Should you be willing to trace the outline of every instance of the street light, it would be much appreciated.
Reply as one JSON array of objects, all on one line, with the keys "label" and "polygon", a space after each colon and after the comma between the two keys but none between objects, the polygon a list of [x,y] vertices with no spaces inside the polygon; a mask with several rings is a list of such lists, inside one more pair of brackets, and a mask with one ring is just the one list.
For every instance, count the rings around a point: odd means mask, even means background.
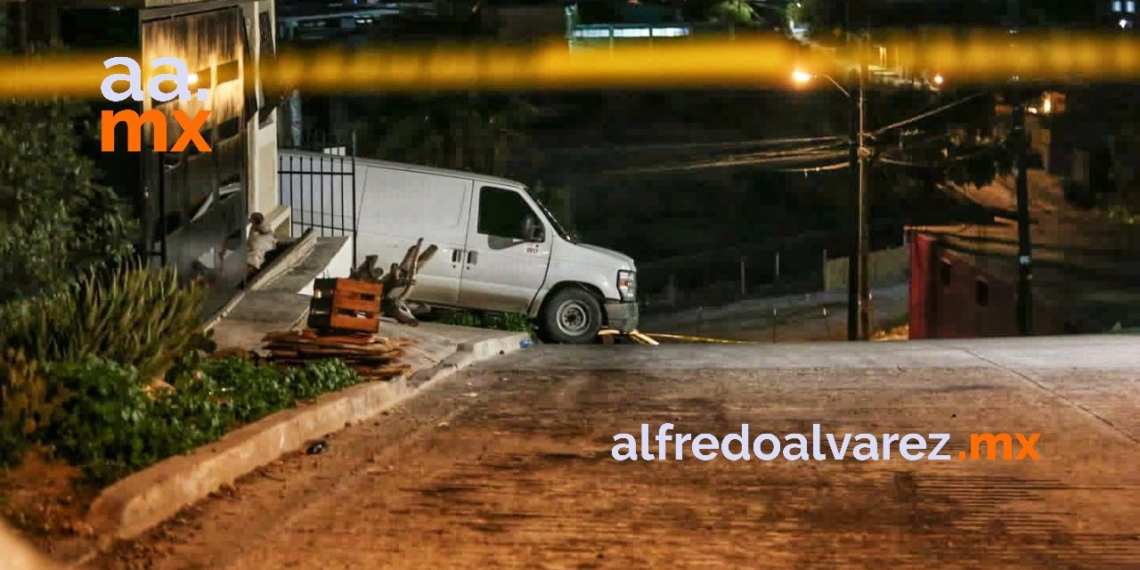
[{"label": "street light", "polygon": [[939,74],[936,74],[933,78],[933,82],[936,86],[940,86],[943,84],[944,80],[943,76]]},{"label": "street light", "polygon": [[[866,61],[860,56],[858,71],[858,91],[855,97],[837,81],[825,74],[820,74],[843,94],[853,104],[851,125],[849,162],[851,169],[851,193],[855,204],[854,251],[848,260],[848,341],[865,340],[869,337],[870,319],[869,305],[870,301],[868,277],[869,234],[868,227],[869,211],[867,201],[865,159],[868,153],[865,144],[864,79],[866,75]],[[799,85],[807,85],[814,77],[811,73],[796,69],[792,75],[793,82]]]},{"label": "street light", "polygon": [[[795,84],[801,85],[805,85],[811,82],[816,76],[801,70],[795,70],[792,75],[792,79]],[[851,97],[850,93],[838,82],[828,75],[824,74],[820,74],[819,77],[822,77],[828,81],[847,97]]]}]

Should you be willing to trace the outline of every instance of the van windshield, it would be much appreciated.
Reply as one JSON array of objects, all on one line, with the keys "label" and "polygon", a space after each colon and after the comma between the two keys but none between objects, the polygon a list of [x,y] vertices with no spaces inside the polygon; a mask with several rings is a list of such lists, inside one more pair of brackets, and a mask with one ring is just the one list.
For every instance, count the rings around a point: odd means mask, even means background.
[{"label": "van windshield", "polygon": [[536,197],[528,186],[526,192],[539,208],[542,213],[550,223],[556,232],[565,240],[574,244],[575,240],[571,234],[564,229],[554,216],[540,199]]}]

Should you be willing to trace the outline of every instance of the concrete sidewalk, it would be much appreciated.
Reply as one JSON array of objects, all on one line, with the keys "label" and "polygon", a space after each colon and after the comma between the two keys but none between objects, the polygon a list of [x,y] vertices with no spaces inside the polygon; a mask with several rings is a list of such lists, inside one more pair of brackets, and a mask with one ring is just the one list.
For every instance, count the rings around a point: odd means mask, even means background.
[{"label": "concrete sidewalk", "polygon": [[[251,291],[228,315],[212,328],[215,342],[220,350],[256,350],[263,346],[266,333],[292,330],[303,325],[307,314],[310,297],[306,295],[269,291]],[[458,348],[494,340],[512,339],[523,340],[521,333],[430,323],[422,323],[415,327],[400,324],[386,317],[381,319],[378,334],[387,337],[412,339],[417,343],[407,348],[407,355],[401,360],[412,366],[414,370],[422,370],[437,366],[456,353]]]}]

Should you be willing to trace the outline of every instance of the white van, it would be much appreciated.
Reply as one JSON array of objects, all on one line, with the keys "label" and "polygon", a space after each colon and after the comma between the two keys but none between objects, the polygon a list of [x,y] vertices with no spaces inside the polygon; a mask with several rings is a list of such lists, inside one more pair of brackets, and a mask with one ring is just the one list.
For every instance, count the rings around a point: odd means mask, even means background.
[{"label": "white van", "polygon": [[[440,249],[420,271],[411,299],[432,305],[478,310],[525,313],[537,321],[542,337],[551,342],[573,344],[593,342],[603,325],[628,332],[637,328],[636,271],[633,258],[611,250],[575,242],[543,205],[533,198],[523,184],[511,180],[465,172],[375,160],[355,158],[355,171],[358,262],[368,255],[379,255],[378,266],[386,271],[392,263],[400,263],[407,249],[421,236],[425,245],[434,244]],[[321,153],[281,149],[282,163],[294,165],[280,175],[282,200],[294,207],[293,219],[322,219],[336,226],[335,217],[351,216],[351,192],[343,192],[348,204],[337,204],[341,195],[330,182],[325,189],[319,176],[292,173],[328,170],[333,161]]]}]

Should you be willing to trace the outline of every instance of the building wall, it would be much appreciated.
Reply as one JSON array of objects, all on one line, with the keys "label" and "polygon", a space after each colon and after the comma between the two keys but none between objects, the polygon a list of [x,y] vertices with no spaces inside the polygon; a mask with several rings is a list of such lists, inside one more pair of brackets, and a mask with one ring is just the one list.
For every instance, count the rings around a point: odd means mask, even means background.
[{"label": "building wall", "polygon": [[[994,269],[995,263],[984,269],[974,257],[953,251],[929,235],[917,233],[911,237],[912,270],[910,297],[910,339],[943,339],[1018,336],[1016,274]],[[1067,332],[1060,312],[1041,301],[1035,303],[1031,320],[1033,335],[1063,334]]]},{"label": "building wall", "polygon": [[251,119],[248,128],[249,132],[250,176],[249,211],[263,213],[271,227],[289,229],[290,209],[280,203],[278,170],[278,142],[279,114],[275,107],[280,103],[278,94],[266,92],[260,80],[260,71],[263,64],[273,60],[277,50],[276,7],[274,0],[257,0],[248,5],[245,10],[247,25],[251,30],[251,44],[255,64],[252,69],[256,79],[255,84],[259,108],[272,108],[269,112],[259,113]]},{"label": "building wall", "polygon": [[560,5],[539,5],[537,6],[490,6],[482,9],[482,23],[484,31],[498,40],[506,42],[524,41],[557,40],[564,35],[566,27],[565,9]]},{"label": "building wall", "polygon": [[[244,85],[254,67],[244,33],[244,16],[239,5],[231,5],[221,10],[199,11],[196,4],[174,13],[144,9],[139,13],[142,24],[141,58],[144,62],[167,56],[179,57],[199,79],[198,86],[209,88],[208,99],[159,103],[144,100],[143,110],[158,109],[168,116],[178,108],[192,116],[203,108],[212,112],[200,132],[213,148],[207,153],[188,151],[160,156],[148,150],[143,152],[144,184],[149,188],[151,217],[156,223],[150,227],[166,264],[177,268],[183,278],[201,278],[211,287],[203,306],[204,315],[220,309],[236,294],[245,275],[246,259],[245,231],[250,187],[248,142],[250,134],[243,127],[254,109]],[[178,123],[168,118],[167,139],[174,142],[182,133]],[[155,129],[146,129],[146,142],[152,142]],[[149,75],[144,64],[144,80]]]}]

